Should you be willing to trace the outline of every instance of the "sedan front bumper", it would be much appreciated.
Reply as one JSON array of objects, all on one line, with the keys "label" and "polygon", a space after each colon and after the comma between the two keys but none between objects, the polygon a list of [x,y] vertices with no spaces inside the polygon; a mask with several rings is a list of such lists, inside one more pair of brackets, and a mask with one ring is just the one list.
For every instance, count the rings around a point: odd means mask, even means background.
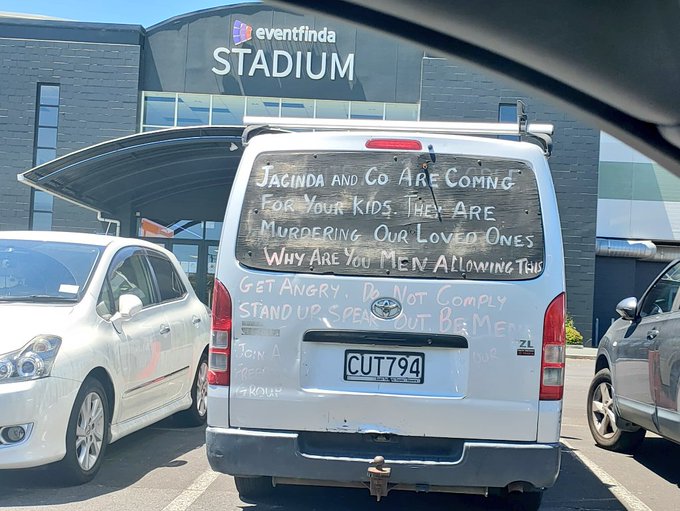
[{"label": "sedan front bumper", "polygon": [[35,467],[63,459],[66,452],[66,432],[73,404],[80,387],[80,382],[56,377],[48,377],[30,381],[7,383],[0,383],[0,428],[18,425],[29,425],[26,437],[21,442],[0,444],[0,469],[14,469]]}]

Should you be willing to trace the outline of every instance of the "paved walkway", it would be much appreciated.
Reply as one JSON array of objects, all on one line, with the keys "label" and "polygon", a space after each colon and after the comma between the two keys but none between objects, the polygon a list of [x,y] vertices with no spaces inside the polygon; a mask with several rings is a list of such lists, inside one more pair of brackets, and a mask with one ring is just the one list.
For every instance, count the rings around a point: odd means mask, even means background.
[{"label": "paved walkway", "polygon": [[567,345],[566,354],[566,358],[583,359],[596,359],[597,352],[597,348],[586,347],[571,345]]}]

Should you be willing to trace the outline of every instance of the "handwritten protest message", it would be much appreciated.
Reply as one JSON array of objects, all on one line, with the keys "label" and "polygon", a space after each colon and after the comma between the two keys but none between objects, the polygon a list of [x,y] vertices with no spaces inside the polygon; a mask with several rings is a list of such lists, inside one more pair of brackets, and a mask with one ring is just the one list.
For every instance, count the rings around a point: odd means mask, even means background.
[{"label": "handwritten protest message", "polygon": [[376,276],[400,276],[457,279],[518,280],[534,278],[543,271],[543,234],[537,185],[533,171],[523,162],[498,159],[484,159],[429,153],[353,152],[329,153],[305,153],[264,153],[255,160],[243,205],[237,244],[237,258],[245,266],[276,271]]}]

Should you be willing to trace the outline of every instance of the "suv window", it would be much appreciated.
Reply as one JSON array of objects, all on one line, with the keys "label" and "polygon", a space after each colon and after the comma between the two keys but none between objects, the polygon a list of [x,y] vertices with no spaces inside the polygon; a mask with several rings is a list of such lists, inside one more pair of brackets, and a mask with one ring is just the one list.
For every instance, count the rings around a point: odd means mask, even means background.
[{"label": "suv window", "polygon": [[148,259],[155,274],[160,294],[160,298],[161,302],[173,300],[183,297],[187,292],[171,261],[161,254],[150,253]]},{"label": "suv window", "polygon": [[662,275],[660,279],[654,284],[645,297],[640,310],[640,316],[646,316],[669,312],[673,309],[673,305],[680,286],[680,263],[678,263]]},{"label": "suv window", "polygon": [[122,294],[132,294],[140,298],[142,305],[147,306],[154,303],[154,295],[149,273],[145,258],[139,254],[134,254],[114,264],[111,269],[108,277],[111,287],[114,303],[117,309],[118,300]]},{"label": "suv window", "polygon": [[289,152],[263,153],[255,160],[246,192],[237,236],[236,257],[245,266],[271,271],[347,275],[496,280],[524,280],[542,274],[544,253],[543,230],[537,184],[533,170],[525,162],[496,158],[482,159],[435,153],[431,152]]}]

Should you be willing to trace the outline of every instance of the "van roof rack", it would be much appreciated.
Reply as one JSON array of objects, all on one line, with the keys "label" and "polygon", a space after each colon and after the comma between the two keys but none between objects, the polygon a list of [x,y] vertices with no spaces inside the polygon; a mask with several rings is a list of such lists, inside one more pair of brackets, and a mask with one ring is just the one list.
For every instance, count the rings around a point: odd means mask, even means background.
[{"label": "van roof rack", "polygon": [[259,134],[268,133],[280,133],[300,130],[305,131],[324,130],[347,131],[366,130],[373,131],[420,132],[444,134],[485,136],[516,136],[537,141],[541,146],[545,154],[548,158],[552,152],[554,125],[548,124],[528,123],[526,114],[525,105],[522,101],[517,101],[517,123],[409,121],[376,120],[358,119],[325,119],[311,118],[244,116],[243,120],[246,127],[243,133],[243,144],[246,145],[251,138]]}]

